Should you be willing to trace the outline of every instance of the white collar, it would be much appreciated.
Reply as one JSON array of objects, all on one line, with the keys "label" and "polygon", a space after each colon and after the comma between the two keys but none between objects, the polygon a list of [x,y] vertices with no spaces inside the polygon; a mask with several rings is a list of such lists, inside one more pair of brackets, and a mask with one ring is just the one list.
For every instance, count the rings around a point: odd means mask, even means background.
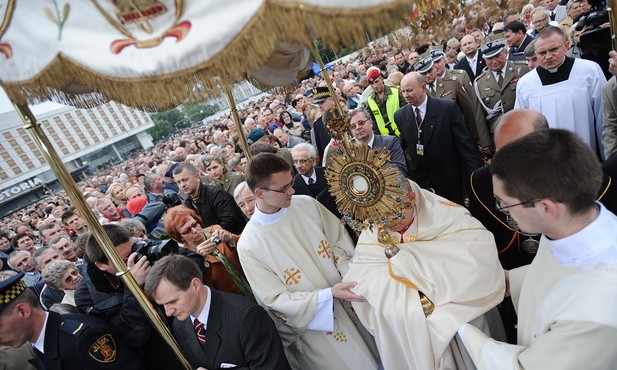
[{"label": "white collar", "polygon": [[551,240],[543,236],[554,257],[561,263],[565,265],[586,265],[601,262],[607,262],[607,257],[613,256],[613,262],[617,261],[617,241],[615,237],[615,229],[617,226],[617,218],[600,203],[596,202],[599,211],[597,217],[588,225],[581,230],[574,234],[558,240]]},{"label": "white collar", "polygon": [[33,347],[40,351],[42,353],[44,353],[45,333],[49,315],[49,312],[45,311],[45,317],[44,324],[37,340],[33,343]]},{"label": "white collar", "polygon": [[203,325],[205,330],[206,328],[207,330],[207,324],[209,316],[209,313],[211,305],[211,291],[209,287],[205,285],[203,286],[206,291],[206,300],[204,306],[201,311],[199,315],[197,317],[190,315],[191,323],[195,324],[194,323],[195,319],[198,319]]},{"label": "white collar", "polygon": [[[507,61],[504,65],[504,66],[501,71],[500,71],[503,78],[505,79],[505,78],[507,71]],[[498,72],[492,72],[496,81],[498,78]]]},{"label": "white collar", "polygon": [[417,106],[412,106],[414,109],[414,114],[415,112],[415,108],[418,108],[423,116],[424,116],[426,112],[427,103],[428,99],[426,94],[425,96],[425,98],[423,101],[420,105],[416,107]]},{"label": "white collar", "polygon": [[373,148],[374,141],[375,139],[375,135],[374,132],[371,138],[368,142],[367,144],[369,148]]},{"label": "white collar", "polygon": [[301,174],[301,176],[306,184],[309,185],[309,179],[311,179],[311,177],[316,184],[317,181],[316,172],[314,168],[311,176],[308,176],[308,177]]},{"label": "white collar", "polygon": [[472,63],[476,61],[478,55],[478,51],[476,51],[476,52],[472,58],[470,58],[466,56],[467,59],[469,63]]},{"label": "white collar", "polygon": [[285,217],[288,208],[282,208],[277,212],[270,214],[266,214],[260,210],[256,204],[254,212],[249,222],[255,223],[257,225],[266,225],[273,224],[279,221]]}]

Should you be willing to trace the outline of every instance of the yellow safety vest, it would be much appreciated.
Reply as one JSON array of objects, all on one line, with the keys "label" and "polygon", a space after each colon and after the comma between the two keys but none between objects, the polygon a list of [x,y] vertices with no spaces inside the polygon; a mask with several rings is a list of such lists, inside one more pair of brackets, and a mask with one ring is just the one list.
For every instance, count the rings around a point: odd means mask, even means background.
[{"label": "yellow safety vest", "polygon": [[[389,125],[392,129],[397,137],[399,137],[400,133],[394,119],[394,113],[400,108],[399,95],[399,90],[394,87],[389,87],[391,92],[387,98],[386,103],[386,107]],[[369,107],[373,114],[379,131],[381,135],[390,135],[390,131],[372,94],[370,95],[367,101]]]}]

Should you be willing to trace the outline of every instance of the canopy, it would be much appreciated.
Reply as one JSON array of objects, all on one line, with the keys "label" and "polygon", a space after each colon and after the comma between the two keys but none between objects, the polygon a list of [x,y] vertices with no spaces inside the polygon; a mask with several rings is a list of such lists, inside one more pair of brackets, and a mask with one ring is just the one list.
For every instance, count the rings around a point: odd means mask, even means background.
[{"label": "canopy", "polygon": [[90,0],[55,0],[51,1],[29,0],[6,0],[0,7],[0,82],[13,102],[24,104],[49,99],[80,107],[89,107],[111,99],[135,107],[147,109],[166,109],[184,103],[195,89],[209,89],[217,87],[219,77],[234,82],[249,77],[262,84],[277,86],[292,83],[299,70],[307,68],[308,52],[305,47],[316,37],[321,38],[324,44],[337,47],[339,42],[366,41],[365,31],[391,26],[394,19],[404,19],[411,9],[411,2],[399,0],[221,0],[195,1],[173,0]]}]

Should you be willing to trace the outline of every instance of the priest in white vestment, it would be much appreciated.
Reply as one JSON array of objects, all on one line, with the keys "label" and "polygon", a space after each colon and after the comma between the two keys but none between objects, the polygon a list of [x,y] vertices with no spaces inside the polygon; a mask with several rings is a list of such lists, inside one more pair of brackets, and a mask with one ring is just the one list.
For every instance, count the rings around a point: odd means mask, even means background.
[{"label": "priest in white vestment", "polygon": [[[503,300],[505,287],[505,277],[497,256],[497,251],[492,234],[464,208],[430,192],[419,188],[416,183],[410,182],[407,192],[405,218],[389,225],[381,234],[378,227],[364,230],[360,235],[355,254],[349,264],[350,268],[343,279],[359,282],[353,291],[366,298],[366,303],[354,301],[353,305],[362,323],[375,337],[382,363],[385,370],[410,369],[426,370],[435,369],[474,369],[473,364],[458,341],[454,339],[458,327],[463,323],[474,320],[486,332],[488,328],[483,315]],[[390,259],[384,254],[384,238],[388,238],[400,250]],[[435,305],[432,313],[425,317],[419,291]]]},{"label": "priest in white vestment", "polygon": [[509,271],[509,280],[512,299],[518,314],[518,345],[513,345],[492,340],[476,329],[465,324],[458,331],[476,366],[480,369],[573,369],[614,369],[617,365],[617,316],[614,311],[617,306],[617,217],[595,200],[602,178],[601,168],[594,153],[578,138],[568,131],[551,129],[532,133],[505,146],[497,152],[491,163],[495,197],[501,210],[510,214],[525,233],[543,233],[537,256],[531,264]]},{"label": "priest in white vestment", "polygon": [[602,88],[607,81],[600,66],[596,63],[588,60],[566,57],[566,53],[569,47],[569,43],[561,30],[554,27],[548,27],[539,33],[534,45],[540,66],[523,76],[518,82],[516,89],[516,98],[514,108],[528,108],[541,113],[546,117],[550,127],[566,129],[575,133],[596,152],[599,157],[604,157],[601,140],[603,127],[602,100]]},{"label": "priest in white vestment", "polygon": [[338,218],[331,213],[314,199],[307,196],[293,196],[293,181],[288,164],[275,154],[263,153],[253,158],[247,169],[247,184],[256,195],[256,206],[254,214],[244,230],[238,243],[238,254],[244,271],[259,304],[272,314],[283,343],[290,365],[297,370],[312,370],[377,369],[377,353],[372,336],[362,327],[348,301],[364,299],[351,292],[354,282],[342,283],[342,275],[348,270],[348,262],[354,252],[353,242]]}]

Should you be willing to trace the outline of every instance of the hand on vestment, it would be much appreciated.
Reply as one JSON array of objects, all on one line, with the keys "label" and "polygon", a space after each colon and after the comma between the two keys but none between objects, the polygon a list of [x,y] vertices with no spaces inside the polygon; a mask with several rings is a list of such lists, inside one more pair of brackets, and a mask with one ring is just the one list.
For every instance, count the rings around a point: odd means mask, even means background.
[{"label": "hand on vestment", "polygon": [[333,297],[349,301],[366,302],[365,298],[350,291],[350,289],[356,286],[358,282],[352,281],[347,282],[343,282],[335,284],[331,289]]}]

